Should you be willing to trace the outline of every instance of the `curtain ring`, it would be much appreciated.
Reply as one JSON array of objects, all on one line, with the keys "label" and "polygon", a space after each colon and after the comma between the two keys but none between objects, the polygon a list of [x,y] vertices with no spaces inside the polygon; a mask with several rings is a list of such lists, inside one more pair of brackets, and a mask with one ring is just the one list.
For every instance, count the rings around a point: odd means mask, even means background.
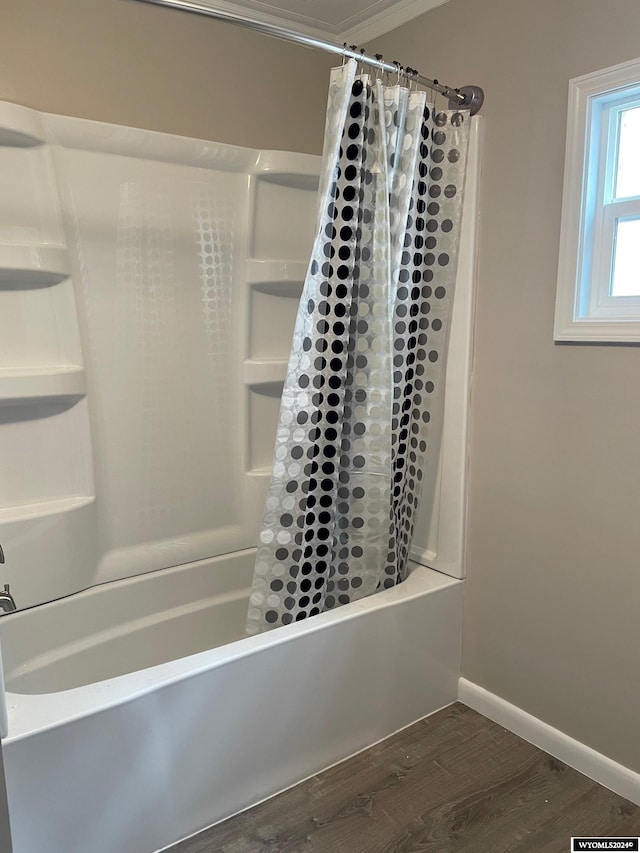
[{"label": "curtain ring", "polygon": [[347,43],[345,42],[343,44],[342,61],[342,65],[343,69],[346,63],[346,57]]},{"label": "curtain ring", "polygon": [[[433,91],[434,95],[434,113],[438,113],[438,108],[437,99],[439,94],[440,94],[438,90],[434,88],[432,91]],[[434,86],[439,86],[439,82],[437,78],[434,78],[433,81]]]},{"label": "curtain ring", "polygon": [[[356,53],[358,49],[358,45],[352,44],[348,46],[349,50],[353,53]],[[357,78],[361,72],[360,71],[360,65],[359,60],[356,60],[356,68],[355,72]]]},{"label": "curtain ring", "polygon": [[411,89],[412,77],[413,69],[408,65],[405,69],[405,74],[406,86],[410,93]]}]

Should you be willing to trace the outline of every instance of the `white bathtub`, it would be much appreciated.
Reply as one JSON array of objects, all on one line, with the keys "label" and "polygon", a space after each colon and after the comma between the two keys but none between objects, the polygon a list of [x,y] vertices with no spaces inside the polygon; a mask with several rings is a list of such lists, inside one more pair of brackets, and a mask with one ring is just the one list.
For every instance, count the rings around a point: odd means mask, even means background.
[{"label": "white bathtub", "polygon": [[459,673],[462,582],[417,565],[403,585],[326,614],[255,637],[242,638],[254,550],[108,584],[28,611],[0,618],[9,721],[4,757],[15,853],[151,853],[235,813],[319,771],[455,700]]}]

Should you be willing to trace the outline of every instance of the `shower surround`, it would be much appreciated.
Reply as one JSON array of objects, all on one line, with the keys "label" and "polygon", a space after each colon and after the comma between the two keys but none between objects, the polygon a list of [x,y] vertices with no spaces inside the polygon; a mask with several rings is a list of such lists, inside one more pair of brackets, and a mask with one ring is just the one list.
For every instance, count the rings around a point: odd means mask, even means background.
[{"label": "shower surround", "polygon": [[0,536],[7,560],[0,574],[24,612],[0,618],[9,728],[3,745],[16,853],[151,852],[268,796],[456,699],[459,668],[468,389],[480,119],[474,119],[462,250],[447,377],[446,424],[440,463],[426,474],[439,480],[434,503],[420,519],[411,556],[420,563],[401,586],[266,636],[243,638],[249,582],[274,445],[277,415],[297,304],[305,276],[315,226],[319,157],[253,150],[46,114],[0,103],[0,171],[5,189],[0,200]]}]

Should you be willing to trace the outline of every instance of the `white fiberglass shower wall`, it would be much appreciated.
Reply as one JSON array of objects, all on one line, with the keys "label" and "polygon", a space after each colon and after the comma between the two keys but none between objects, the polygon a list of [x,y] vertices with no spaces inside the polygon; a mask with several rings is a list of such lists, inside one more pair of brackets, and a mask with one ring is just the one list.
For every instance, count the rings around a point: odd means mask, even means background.
[{"label": "white fiberglass shower wall", "polygon": [[[7,559],[0,571],[20,609],[67,595],[94,585],[254,547],[271,463],[277,414],[295,316],[314,234],[319,157],[239,148],[36,112],[7,103],[0,105],[0,165],[4,190],[0,203],[0,537]],[[454,321],[448,418],[435,515],[418,526],[413,555],[422,562],[461,577],[466,423],[466,380],[470,351],[471,290],[460,285]]]},{"label": "white fiberglass shower wall", "polygon": [[0,169],[9,182],[0,199],[0,491],[0,540],[7,556],[0,580],[8,582],[19,607],[27,607],[101,583],[253,546],[272,454],[276,415],[293,320],[313,236],[318,157],[234,148],[37,113],[4,103]]}]

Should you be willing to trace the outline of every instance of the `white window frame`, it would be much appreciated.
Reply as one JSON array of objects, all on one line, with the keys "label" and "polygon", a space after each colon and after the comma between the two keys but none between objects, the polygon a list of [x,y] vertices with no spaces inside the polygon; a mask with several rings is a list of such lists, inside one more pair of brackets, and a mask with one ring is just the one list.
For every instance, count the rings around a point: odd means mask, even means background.
[{"label": "white window frame", "polygon": [[640,197],[616,199],[614,185],[617,168],[620,116],[623,110],[640,106],[640,59],[570,80],[569,104],[562,218],[554,335],[556,341],[640,342],[640,296],[614,297],[610,293],[615,246],[616,221],[640,218]]}]

